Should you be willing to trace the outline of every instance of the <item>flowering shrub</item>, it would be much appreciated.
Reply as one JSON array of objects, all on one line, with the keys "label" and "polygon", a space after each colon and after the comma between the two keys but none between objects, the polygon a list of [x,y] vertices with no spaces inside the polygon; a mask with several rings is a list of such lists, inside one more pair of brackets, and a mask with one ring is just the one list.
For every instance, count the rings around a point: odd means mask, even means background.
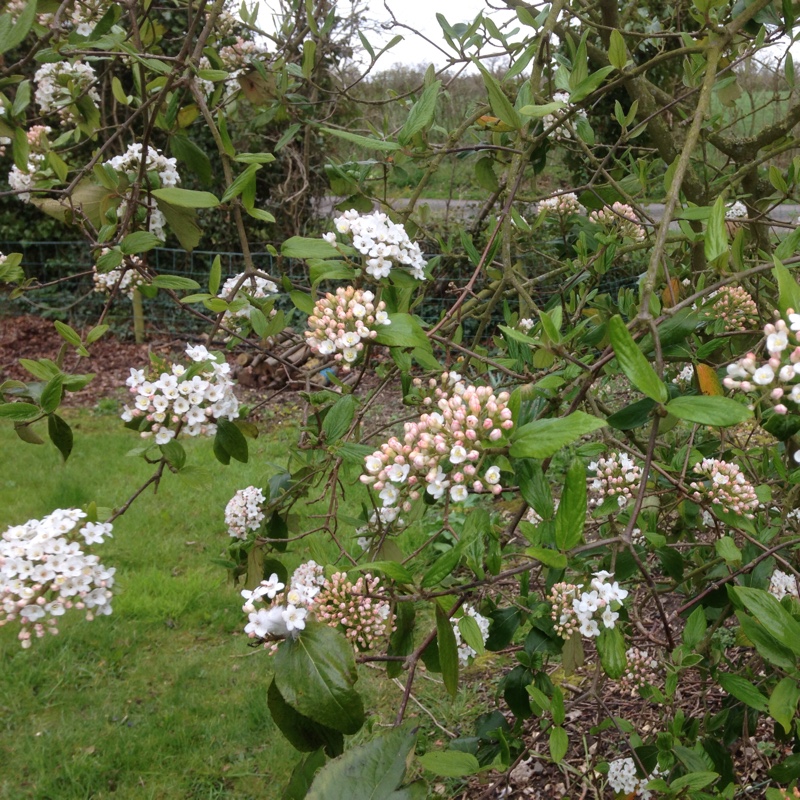
[{"label": "flowering shrub", "polygon": [[0,626],[17,621],[20,627],[18,637],[23,648],[30,647],[34,638],[58,633],[58,619],[71,609],[84,611],[87,621],[98,615],[111,615],[111,588],[114,583],[115,568],[106,568],[95,555],[85,552],[84,546],[101,543],[113,532],[111,523],[83,522],[87,515],[79,509],[58,509],[45,517],[7,528],[0,541],[0,602],[2,606]]},{"label": "flowering shrub", "polygon": [[83,96],[95,103],[100,103],[100,96],[94,85],[96,78],[94,69],[88,64],[78,60],[72,63],[66,62],[54,62],[43,64],[37,71],[35,77],[36,85],[35,100],[42,115],[54,114],[59,116],[63,123],[75,122],[77,118],[75,105]]},{"label": "flowering shrub", "polygon": [[541,200],[537,205],[537,212],[540,214],[554,214],[563,217],[567,217],[574,214],[580,214],[585,213],[585,209],[581,206],[575,193],[570,192]]},{"label": "flowering shrub", "polygon": [[617,582],[607,583],[607,579],[614,576],[604,570],[594,574],[589,592],[581,592],[582,584],[575,585],[566,583],[554,584],[548,599],[552,606],[551,616],[555,624],[554,628],[561,638],[568,639],[576,631],[586,638],[595,638],[601,634],[600,621],[604,629],[614,629],[619,618],[619,609],[623,601],[628,595],[628,591],[621,588]]},{"label": "flowering shrub", "polygon": [[[131,300],[137,288],[146,282],[140,271],[143,267],[143,261],[137,257],[130,257],[130,263],[121,269],[112,269],[105,272],[98,271],[97,265],[94,266],[93,279],[95,292],[106,294],[118,293],[124,294]],[[108,254],[109,250],[105,248],[101,251],[101,255]]]},{"label": "flowering shrub", "polygon": [[266,499],[260,488],[249,486],[242,490],[238,490],[228,503],[225,509],[225,520],[230,536],[243,540],[247,538],[249,532],[258,530],[265,517],[262,509]]},{"label": "flowering shrub", "polygon": [[624,507],[633,498],[640,487],[642,474],[641,469],[626,452],[611,453],[608,457],[602,457],[595,462],[591,462],[588,466],[589,472],[594,472],[596,476],[592,482],[590,488],[598,496],[592,501],[599,504],[607,498],[615,498],[620,507]]},{"label": "flowering shrub", "polygon": [[[273,281],[257,275],[253,275],[245,277],[243,272],[226,280],[221,289],[218,296],[223,299],[232,301],[231,306],[226,310],[222,320],[224,327],[246,337],[252,329],[252,322],[253,310],[258,308],[251,300],[265,300],[278,293],[278,287]],[[268,313],[273,316],[275,311],[271,308]],[[236,288],[234,296],[230,297]]]},{"label": "flowering shrub", "polygon": [[705,459],[694,467],[694,472],[706,478],[704,482],[692,481],[689,486],[694,490],[693,499],[702,504],[716,504],[725,509],[748,518],[753,518],[753,513],[759,502],[754,489],[742,472],[738,465],[715,459]]}]

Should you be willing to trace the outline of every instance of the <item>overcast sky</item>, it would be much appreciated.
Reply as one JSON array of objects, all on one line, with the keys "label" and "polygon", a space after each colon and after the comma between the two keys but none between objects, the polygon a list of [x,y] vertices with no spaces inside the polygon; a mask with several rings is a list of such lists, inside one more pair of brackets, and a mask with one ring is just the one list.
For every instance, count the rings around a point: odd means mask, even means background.
[{"label": "overcast sky", "polygon": [[[441,41],[441,29],[436,19],[436,13],[442,14],[451,25],[471,22],[482,9],[491,15],[498,25],[515,16],[511,11],[499,12],[491,10],[485,0],[388,0],[390,6],[399,22],[409,26],[435,41]],[[435,48],[407,29],[399,29],[379,34],[373,31],[364,31],[365,35],[376,51],[396,34],[402,35],[405,39],[380,58],[379,67],[387,69],[395,63],[427,66],[430,62],[441,67],[445,62],[445,56]],[[367,16],[378,22],[388,22],[390,17],[385,8],[382,0],[368,0]],[[260,0],[263,10],[259,18],[262,25],[268,27],[270,0]]]}]

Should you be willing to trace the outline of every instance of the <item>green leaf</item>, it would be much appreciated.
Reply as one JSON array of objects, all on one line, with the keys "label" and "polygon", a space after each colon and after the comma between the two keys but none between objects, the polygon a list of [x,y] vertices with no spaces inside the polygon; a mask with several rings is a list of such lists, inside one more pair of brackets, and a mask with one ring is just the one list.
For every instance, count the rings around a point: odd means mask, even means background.
[{"label": "green leaf", "polygon": [[712,262],[729,252],[729,245],[725,217],[725,203],[724,198],[721,194],[715,202],[707,223],[704,241],[704,248],[706,260]]},{"label": "green leaf", "polygon": [[186,453],[181,443],[174,439],[165,444],[159,446],[162,455],[166,460],[175,470],[179,471],[185,466],[186,460]]},{"label": "green leaf", "polygon": [[540,105],[524,105],[519,111],[520,115],[536,118],[541,118],[555,113],[567,107],[566,103],[559,101],[555,101]]},{"label": "green leaf", "polygon": [[222,203],[228,202],[241,194],[249,184],[255,184],[255,176],[257,171],[261,169],[261,165],[257,163],[253,163],[248,166],[231,184],[224,193],[220,201]]},{"label": "green leaf", "polygon": [[670,782],[669,786],[672,791],[676,793],[684,789],[693,790],[699,790],[715,781],[719,776],[718,772],[708,771],[699,771],[678,777]]},{"label": "green leaf", "polygon": [[564,728],[560,726],[556,726],[551,729],[549,739],[549,748],[551,757],[555,763],[561,762],[567,753],[569,742],[567,734]]},{"label": "green leaf", "polygon": [[317,238],[311,238],[296,236],[288,239],[281,245],[281,254],[287,258],[307,259],[311,258],[324,259],[336,258],[341,255],[334,247],[324,240]]},{"label": "green leaf", "polygon": [[392,561],[377,561],[357,566],[360,572],[382,572],[389,578],[401,584],[409,585],[413,585],[415,576],[400,563]]},{"label": "green leaf", "polygon": [[790,733],[798,701],[800,697],[800,687],[794,678],[785,677],[775,686],[769,700],[769,715],[782,725],[786,734]]},{"label": "green leaf", "polygon": [[43,411],[48,414],[52,413],[57,409],[61,402],[63,394],[63,376],[60,374],[53,376],[44,388],[39,401]]},{"label": "green leaf", "polygon": [[218,254],[213,260],[208,280],[208,290],[210,294],[215,296],[218,295],[221,281],[221,259]]},{"label": "green leaf", "polygon": [[785,671],[792,671],[796,668],[795,657],[791,650],[782,645],[757,622],[748,615],[742,611],[738,611],[737,615],[742,631],[749,641],[753,644],[760,655],[767,661]]},{"label": "green leaf", "polygon": [[521,118],[504,92],[500,84],[485,68],[477,59],[473,58],[473,62],[480,72],[487,90],[490,104],[493,114],[513,129],[518,130],[522,125]]},{"label": "green leaf", "polygon": [[0,403],[0,419],[5,419],[22,422],[33,419],[41,415],[41,409],[37,406],[33,404],[24,402]]},{"label": "green leaf", "polygon": [[356,405],[352,395],[345,395],[337,400],[332,407],[328,410],[322,423],[322,432],[327,443],[332,443],[340,439],[347,433],[354,418]]},{"label": "green leaf", "polygon": [[603,669],[610,678],[617,680],[623,675],[627,666],[626,647],[620,628],[616,625],[613,629],[603,628],[596,640],[597,649]]},{"label": "green leaf", "polygon": [[647,423],[651,417],[652,410],[656,407],[656,402],[649,398],[645,398],[625,407],[607,418],[608,425],[619,430],[631,430],[641,426]]},{"label": "green leaf", "polygon": [[800,313],[800,286],[795,278],[783,264],[778,261],[776,257],[772,271],[778,285],[779,295],[778,305],[782,315],[785,317],[790,308],[795,312]]},{"label": "green leaf", "polygon": [[195,210],[191,208],[186,208],[163,201],[158,201],[158,207],[164,215],[169,225],[170,230],[174,233],[183,248],[190,251],[196,247],[202,236],[202,230],[198,224]]},{"label": "green leaf", "polygon": [[[30,31],[35,19],[37,4],[37,0],[29,0],[29,1],[13,23],[7,28],[4,26],[0,35],[0,54],[4,53],[16,47],[21,44]],[[10,20],[11,15],[4,15],[4,17]]]},{"label": "green leaf", "polygon": [[152,233],[145,231],[137,231],[126,235],[120,244],[120,251],[125,255],[136,254],[146,252],[162,244],[161,240]]},{"label": "green leaf", "polygon": [[215,446],[217,441],[222,449],[232,458],[243,463],[248,462],[248,447],[246,438],[234,423],[224,418],[220,418],[217,422],[217,431],[215,439]]},{"label": "green leaf", "polygon": [[310,621],[296,639],[288,639],[280,644],[274,658],[274,672],[276,685],[283,699],[299,713],[333,729],[349,735],[356,733],[364,723],[364,712],[361,698],[354,688],[357,676],[352,645],[341,633],[325,625]]},{"label": "green leaf", "polygon": [[324,751],[320,748],[302,759],[293,770],[289,781],[282,795],[280,800],[305,800],[317,772],[325,765],[326,759]]},{"label": "green leaf", "polygon": [[726,427],[738,424],[753,417],[753,413],[746,406],[732,399],[718,396],[681,396],[675,398],[666,404],[665,408],[671,414],[681,419],[699,424],[720,427]]},{"label": "green leaf", "polygon": [[346,131],[322,127],[319,129],[324,132],[358,145],[367,149],[382,151],[394,151],[400,149],[401,145],[395,142],[375,139]]},{"label": "green leaf", "polygon": [[485,645],[481,631],[476,621],[472,616],[466,614],[458,620],[458,628],[463,641],[479,655],[485,653]]},{"label": "green leaf", "polygon": [[607,328],[609,337],[619,364],[622,370],[636,388],[648,397],[657,402],[664,403],[668,398],[667,388],[639,348],[619,315],[615,315],[609,322]]},{"label": "green leaf", "polygon": [[555,517],[555,538],[558,549],[562,551],[569,550],[579,544],[583,539],[587,508],[586,470],[581,460],[575,457],[569,465],[560,504]]},{"label": "green leaf", "polygon": [[92,328],[88,333],[86,337],[86,344],[90,345],[97,341],[108,331],[110,326],[107,324],[101,324]]},{"label": "green leaf", "polygon": [[452,572],[459,563],[461,559],[461,550],[459,545],[446,551],[435,560],[433,564],[423,576],[420,584],[422,588],[429,588],[437,585]]},{"label": "green leaf", "polygon": [[419,99],[413,106],[403,126],[398,135],[398,142],[402,145],[406,145],[418,133],[430,127],[433,121],[439,92],[442,81],[435,81],[425,88]]},{"label": "green leaf", "polygon": [[51,440],[60,452],[64,461],[68,460],[73,448],[73,434],[69,425],[59,416],[51,413],[48,417],[48,433]]},{"label": "green leaf", "polygon": [[415,745],[417,730],[408,724],[389,731],[364,744],[352,748],[323,767],[314,780],[306,800],[424,800],[428,795],[424,784],[417,782],[405,787],[401,786],[406,770],[406,762]]},{"label": "green leaf", "polygon": [[560,448],[606,425],[605,421],[583,412],[578,411],[566,417],[561,418],[536,420],[520,427],[512,435],[512,443],[509,454],[515,458],[548,458],[555,454]]},{"label": "green leaf", "polygon": [[82,342],[80,336],[71,326],[59,321],[55,321],[54,326],[62,338],[70,344],[76,347],[82,347]]},{"label": "green leaf", "polygon": [[620,70],[624,68],[627,62],[627,52],[624,39],[619,30],[615,29],[611,33],[608,53],[609,57],[609,62],[615,67]]},{"label": "green leaf", "polygon": [[718,682],[724,691],[749,706],[759,711],[767,713],[768,709],[768,700],[752,683],[739,675],[726,673],[722,673],[717,676]]},{"label": "green leaf", "polygon": [[306,292],[299,290],[293,290],[289,292],[289,296],[292,302],[298,310],[308,315],[312,315],[315,305],[315,304],[311,296]]},{"label": "green leaf", "polygon": [[151,194],[158,200],[162,200],[167,203],[174,206],[193,209],[202,208],[216,208],[221,204],[214,194],[208,192],[184,189],[176,187],[167,187],[164,188],[152,190]]},{"label": "green leaf", "polygon": [[[570,102],[574,104],[579,102],[587,97],[597,90],[607,77],[610,74],[616,69],[613,65],[600,68],[575,86],[570,95]],[[575,123],[577,128],[583,120],[579,117]]]},{"label": "green leaf", "polygon": [[192,290],[200,288],[200,284],[195,280],[178,276],[170,275],[159,275],[152,279],[150,285],[157,288],[179,290]]},{"label": "green leaf", "polygon": [[800,625],[775,597],[764,590],[747,587],[731,587],[730,590],[745,607],[777,641],[791,650],[796,656],[800,657]]},{"label": "green leaf", "polygon": [[742,552],[736,545],[734,539],[730,536],[723,536],[715,542],[715,548],[717,555],[724,559],[726,563],[736,565],[741,563],[742,559]]},{"label": "green leaf", "polygon": [[343,751],[343,737],[342,733],[319,723],[299,713],[286,702],[280,693],[273,677],[268,690],[267,699],[268,707],[273,720],[281,732],[295,749],[301,752],[313,752],[324,746],[330,755],[340,755]]},{"label": "green leaf", "polygon": [[439,658],[443,681],[446,689],[451,696],[456,696],[458,689],[459,666],[458,649],[454,631],[450,620],[445,612],[437,604],[436,609],[436,621]]},{"label": "green leaf", "polygon": [[378,326],[378,334],[373,341],[378,344],[387,346],[412,347],[419,347],[426,350],[430,350],[430,343],[417,319],[410,314],[402,313],[389,314],[390,324]]},{"label": "green leaf", "polygon": [[707,624],[704,607],[698,606],[692,613],[687,620],[683,633],[683,643],[691,649],[695,649],[704,637],[707,629]]},{"label": "green leaf", "polygon": [[567,565],[567,556],[552,549],[536,546],[532,546],[525,549],[525,554],[535,559],[546,566],[556,569],[564,569]]},{"label": "green leaf", "polygon": [[[170,147],[172,154],[179,161],[187,166],[189,170],[195,174],[203,184],[210,184],[213,177],[213,172],[210,159],[206,152],[186,136],[176,135],[170,139]],[[119,80],[115,77],[112,81]]]},{"label": "green leaf", "polygon": [[443,777],[462,777],[475,774],[480,770],[480,765],[476,757],[470,753],[454,750],[429,752],[419,756],[418,760],[426,770]]}]

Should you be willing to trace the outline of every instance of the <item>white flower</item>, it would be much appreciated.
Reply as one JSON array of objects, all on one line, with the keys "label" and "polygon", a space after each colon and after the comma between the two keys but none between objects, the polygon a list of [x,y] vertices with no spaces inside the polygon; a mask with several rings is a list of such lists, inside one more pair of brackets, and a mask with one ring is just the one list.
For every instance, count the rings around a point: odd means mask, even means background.
[{"label": "white flower", "polygon": [[382,501],[384,506],[390,506],[394,505],[398,497],[398,490],[391,484],[386,484],[383,489],[379,492],[379,496]]},{"label": "white flower", "polygon": [[290,603],[282,614],[288,632],[304,630],[305,626],[305,618],[308,612],[305,608],[298,608]]},{"label": "white flower", "polygon": [[501,471],[499,467],[495,466],[490,466],[486,471],[484,475],[484,479],[488,485],[495,485],[499,483],[501,476]]},{"label": "white flower", "polygon": [[383,461],[378,457],[373,455],[365,457],[365,468],[369,473],[374,475],[379,473],[383,468]]},{"label": "white flower", "polygon": [[752,380],[759,385],[768,385],[773,381],[775,376],[773,370],[769,365],[765,364],[754,371]]},{"label": "white flower", "polygon": [[392,464],[387,471],[387,475],[390,480],[396,483],[404,483],[407,479],[408,474],[410,470],[410,465],[406,464]]},{"label": "white flower", "polygon": [[463,462],[467,459],[467,450],[461,445],[454,445],[451,449],[449,455],[449,459],[452,464],[459,464]]},{"label": "white flower", "polygon": [[462,502],[466,500],[468,496],[468,491],[466,487],[462,484],[458,484],[450,487],[450,497],[453,502]]}]

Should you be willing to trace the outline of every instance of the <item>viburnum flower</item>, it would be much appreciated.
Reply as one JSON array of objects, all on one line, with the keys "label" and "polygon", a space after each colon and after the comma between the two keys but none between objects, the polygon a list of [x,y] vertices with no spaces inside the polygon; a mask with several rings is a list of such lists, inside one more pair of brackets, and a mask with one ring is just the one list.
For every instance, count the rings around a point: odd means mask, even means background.
[{"label": "viburnum flower", "polygon": [[306,341],[313,352],[321,356],[332,356],[341,366],[344,372],[348,372],[364,351],[365,343],[377,338],[379,326],[391,325],[382,300],[376,303],[374,294],[370,291],[363,291],[350,287],[337,289],[335,294],[329,293],[317,301],[307,323],[309,328],[305,333]]},{"label": "viburnum flower", "polygon": [[132,369],[126,383],[134,397],[134,407],[125,406],[122,416],[123,421],[136,427],[143,439],[154,436],[156,444],[168,444],[179,432],[190,436],[215,435],[217,427],[216,420],[223,419],[234,420],[238,415],[239,403],[233,391],[233,381],[229,378],[231,366],[201,345],[187,347],[185,353],[193,363],[188,366],[180,363],[167,364],[167,370],[146,377],[144,369]]},{"label": "viburnum flower", "polygon": [[22,525],[9,527],[0,537],[0,626],[16,621],[20,624],[19,640],[23,648],[31,647],[32,639],[58,633],[57,619],[71,609],[86,611],[86,620],[92,620],[96,614],[110,615],[115,569],[105,567],[96,556],[83,551],[85,546],[102,542],[112,535],[112,524],[83,522],[87,514],[75,508],[57,510],[40,520],[31,520]]},{"label": "viburnum flower", "polygon": [[540,214],[555,214],[564,217],[575,214],[584,214],[585,210],[578,200],[576,193],[569,192],[541,200],[537,205],[537,212]]},{"label": "viburnum flower", "polygon": [[17,194],[17,198],[23,202],[30,202],[31,192],[34,188],[37,181],[46,178],[50,174],[46,161],[46,155],[50,147],[47,135],[53,131],[49,126],[35,125],[28,130],[26,135],[29,149],[27,163],[24,170],[14,163],[8,176],[9,185]]},{"label": "viburnum flower", "polygon": [[753,513],[759,502],[753,487],[747,480],[738,465],[720,460],[708,458],[694,466],[694,472],[702,476],[706,480],[690,482],[689,487],[694,490],[692,498],[695,502],[703,504],[718,504],[726,510],[750,519],[754,517]]},{"label": "viburnum flower", "polygon": [[[368,573],[351,582],[345,573],[336,573],[326,580],[321,566],[312,560],[302,564],[295,570],[287,587],[273,574],[252,591],[241,591],[245,601],[243,608],[249,619],[244,631],[252,638],[259,639],[274,652],[279,640],[288,637],[296,638],[305,627],[308,619],[313,619],[341,630],[357,649],[367,650],[392,630],[390,607],[388,601],[376,596],[380,588],[380,580]],[[255,602],[271,602],[268,607],[256,609]]]},{"label": "viburnum flower", "polygon": [[[250,300],[263,300],[278,293],[278,287],[274,282],[260,276],[250,275],[240,284],[243,272],[226,280],[218,294],[219,298],[228,300],[233,288],[239,285],[235,295],[230,301],[232,306],[225,312],[222,323],[227,329],[235,331],[238,335],[246,336],[251,329],[251,313],[256,306]],[[269,310],[269,316],[274,316],[276,312],[274,308]]]},{"label": "viburnum flower", "polygon": [[573,139],[573,119],[576,123],[580,119],[586,119],[587,115],[585,110],[570,103],[570,94],[565,91],[558,91],[553,94],[553,101],[566,104],[564,108],[552,114],[545,115],[542,119],[542,124],[545,130],[552,129],[551,134],[556,140]]},{"label": "viburnum flower", "polygon": [[722,330],[728,332],[752,330],[758,323],[758,308],[752,296],[743,288],[739,286],[725,286],[707,296],[714,301],[709,311],[715,320],[721,320]]},{"label": "viburnum flower", "polygon": [[37,71],[34,78],[37,87],[34,98],[42,115],[57,114],[64,123],[73,123],[77,118],[75,102],[84,95],[96,104],[100,104],[100,96],[95,86],[96,76],[93,68],[79,59],[72,63],[65,61],[49,62],[42,65]]},{"label": "viburnum flower", "polygon": [[[114,291],[126,295],[129,299],[133,299],[135,289],[147,282],[138,269],[143,267],[143,261],[138,256],[127,256],[125,266],[100,273],[96,264],[93,268],[94,291],[98,293],[110,294]],[[101,256],[109,252],[109,248],[102,248]]]},{"label": "viburnum flower", "polygon": [[635,764],[632,758],[624,758],[615,760],[609,763],[608,778],[608,784],[614,792],[627,796],[633,795],[640,800],[650,800],[653,793],[646,789],[648,782],[663,774],[656,768],[647,778],[641,779],[637,777]]},{"label": "viburnum flower", "polygon": [[258,530],[265,517],[262,507],[266,499],[261,489],[254,486],[249,486],[244,489],[238,490],[228,503],[225,510],[225,520],[230,536],[244,540],[247,536],[248,532]]},{"label": "viburnum flower", "polygon": [[693,381],[695,372],[694,365],[692,364],[688,364],[682,368],[680,372],[672,379],[672,383],[678,386],[682,389],[686,389],[690,387]]},{"label": "viburnum flower", "polygon": [[601,628],[612,629],[616,626],[622,601],[629,595],[628,591],[621,588],[617,581],[607,582],[613,575],[605,571],[595,573],[590,585],[590,591],[582,591],[583,584],[558,583],[553,586],[547,600],[552,604],[551,617],[554,622],[554,630],[562,638],[566,640],[577,631],[585,638],[594,638],[600,635]]},{"label": "viburnum flower", "polygon": [[[424,280],[426,262],[417,243],[411,241],[402,224],[392,222],[386,214],[379,212],[363,215],[352,208],[333,221],[338,233],[352,237],[352,245],[365,259],[364,270],[366,274],[377,280],[388,276],[393,268],[404,268],[418,280]],[[324,240],[335,246],[337,241],[334,233],[323,234]]]},{"label": "viburnum flower", "polygon": [[[176,187],[180,182],[176,159],[166,157],[156,148],[148,145],[144,158],[145,171],[143,185],[143,198],[140,197],[145,214],[149,219],[148,230],[164,242],[166,238],[165,226],[166,219],[149,193],[150,189]],[[140,142],[129,145],[125,153],[114,157],[104,164],[127,176],[129,183],[139,180],[144,148]],[[117,210],[117,218],[121,219],[126,215],[130,194],[129,190]]]},{"label": "viburnum flower", "polygon": [[745,204],[740,201],[735,201],[735,202],[726,206],[725,218],[728,220],[736,220],[746,218],[748,213]]},{"label": "viburnum flower", "polygon": [[592,211],[589,216],[589,220],[601,226],[609,233],[622,238],[627,238],[637,242],[645,241],[646,232],[634,210],[630,205],[616,202],[612,206]]},{"label": "viburnum flower", "polygon": [[[381,448],[365,458],[365,470],[361,477],[363,483],[372,485],[385,507],[399,506],[408,512],[412,502],[426,493],[436,501],[447,494],[458,503],[467,497],[465,490],[469,485],[475,493],[485,491],[484,480],[493,494],[500,494],[503,490],[500,470],[496,465],[485,465],[482,454],[487,447],[493,447],[513,426],[511,410],[507,406],[509,395],[506,391],[495,395],[491,387],[478,387],[465,384],[457,373],[444,373],[439,384],[432,379],[428,387],[432,394],[426,395],[421,381],[414,386],[422,395],[422,404],[431,407],[435,401],[437,410],[422,414],[417,422],[405,423],[403,440],[392,436]],[[482,482],[478,477],[481,466],[484,470]]]},{"label": "viburnum flower", "polygon": [[[465,667],[478,653],[463,640],[458,624],[458,619],[451,617],[451,621],[457,644],[459,662]],[[489,635],[490,620],[479,613],[474,607],[469,604],[465,604],[462,608],[463,613],[462,616],[468,616],[476,621],[485,645]]]},{"label": "viburnum flower", "polygon": [[798,579],[793,575],[776,569],[770,578],[769,591],[772,594],[779,600],[786,596],[791,596],[800,600],[800,593],[798,590]]},{"label": "viburnum flower", "polygon": [[655,681],[659,670],[659,662],[646,651],[633,646],[626,651],[627,668],[621,680],[621,684],[632,692]]},{"label": "viburnum flower", "polygon": [[589,470],[597,475],[590,485],[590,490],[596,493],[597,497],[590,500],[594,504],[601,504],[606,497],[616,497],[619,506],[624,507],[634,496],[639,489],[641,482],[641,469],[627,453],[621,452],[611,454],[587,465]]}]

